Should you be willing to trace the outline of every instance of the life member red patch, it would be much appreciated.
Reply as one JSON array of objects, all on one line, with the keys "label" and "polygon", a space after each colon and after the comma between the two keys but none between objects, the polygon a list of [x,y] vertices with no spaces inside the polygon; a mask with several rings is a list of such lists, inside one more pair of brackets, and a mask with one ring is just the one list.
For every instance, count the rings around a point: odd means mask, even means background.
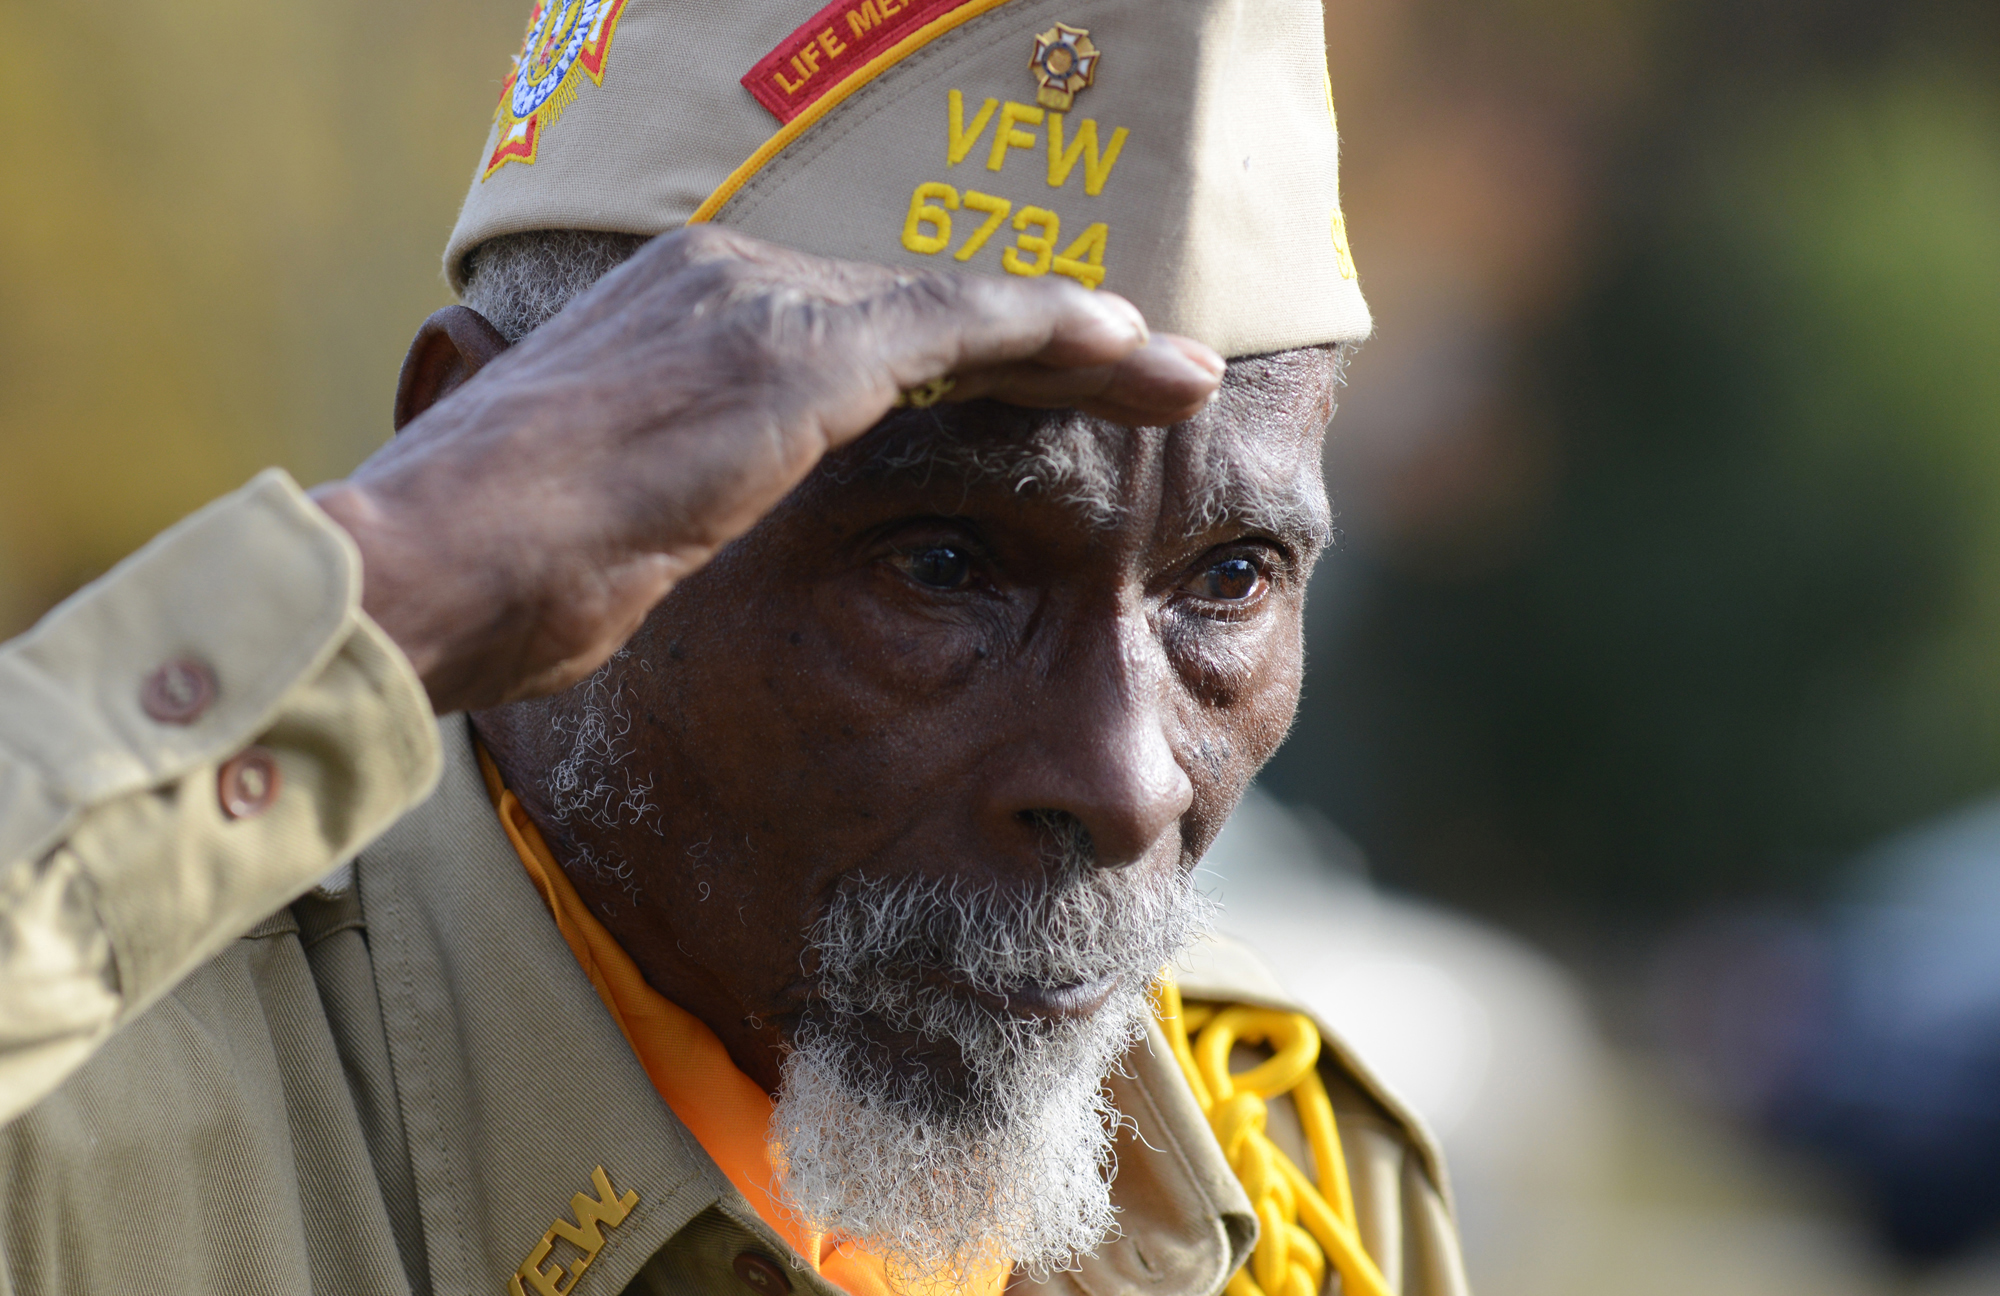
[{"label": "life member red patch", "polygon": [[785,39],[740,79],[745,88],[783,124],[791,121],[852,72],[927,23],[966,4],[972,0],[835,0]]}]

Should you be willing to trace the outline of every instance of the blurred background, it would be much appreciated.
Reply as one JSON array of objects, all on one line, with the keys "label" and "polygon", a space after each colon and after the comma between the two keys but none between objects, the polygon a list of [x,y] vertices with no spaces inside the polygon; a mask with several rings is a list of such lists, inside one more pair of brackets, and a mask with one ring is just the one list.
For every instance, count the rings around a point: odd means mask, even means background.
[{"label": "blurred background", "polygon": [[[1453,1152],[1475,1285],[1485,1294],[2000,1292],[2000,744],[2000,7],[1987,0],[1331,0],[1329,34],[1349,228],[1379,332],[1355,359],[1327,455],[1346,539],[1316,576],[1306,700],[1295,734],[1211,862],[1236,924],[1264,935],[1287,972],[1423,1108]],[[16,50],[0,220],[0,632],[13,633],[174,519],[274,462],[310,483],[344,471],[387,437],[392,378],[414,325],[448,298],[437,260],[527,8],[524,0],[4,1],[0,41]]]}]

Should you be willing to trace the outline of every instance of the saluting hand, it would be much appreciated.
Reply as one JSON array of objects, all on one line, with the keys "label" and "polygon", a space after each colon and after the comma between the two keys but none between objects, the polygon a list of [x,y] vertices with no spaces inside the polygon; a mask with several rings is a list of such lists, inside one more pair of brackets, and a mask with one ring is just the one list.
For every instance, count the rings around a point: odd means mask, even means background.
[{"label": "saluting hand", "polygon": [[409,427],[349,477],[314,491],[315,500],[355,538],[364,559],[364,608],[409,655],[439,712],[487,706],[565,688],[599,667],[675,584],[756,523],[829,452],[853,441],[888,413],[904,391],[951,378],[950,400],[986,397],[1037,407],[1072,407],[1123,424],[1161,426],[1192,416],[1215,393],[1225,366],[1211,349],[1184,338],[1148,335],[1137,309],[1121,298],[1063,282],[908,272],[808,256],[710,226],[660,236],[515,347],[465,306],[434,314],[413,344],[397,412]]}]

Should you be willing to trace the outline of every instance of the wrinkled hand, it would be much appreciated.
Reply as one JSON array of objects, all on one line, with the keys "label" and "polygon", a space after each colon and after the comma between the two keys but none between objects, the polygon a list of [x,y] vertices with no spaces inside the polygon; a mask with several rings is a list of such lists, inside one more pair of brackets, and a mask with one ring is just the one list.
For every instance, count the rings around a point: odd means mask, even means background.
[{"label": "wrinkled hand", "polygon": [[672,586],[757,522],[829,452],[854,440],[885,416],[903,391],[951,376],[950,400],[988,397],[1036,407],[1072,407],[1128,425],[1164,425],[1193,415],[1217,390],[1223,361],[1198,342],[1148,334],[1137,310],[1121,298],[1061,282],[902,272],[808,256],[708,226],[662,236],[427,412],[346,480],[318,488],[314,499],[353,535],[364,557],[364,608],[409,655],[440,714],[556,691],[588,675],[625,641]]}]

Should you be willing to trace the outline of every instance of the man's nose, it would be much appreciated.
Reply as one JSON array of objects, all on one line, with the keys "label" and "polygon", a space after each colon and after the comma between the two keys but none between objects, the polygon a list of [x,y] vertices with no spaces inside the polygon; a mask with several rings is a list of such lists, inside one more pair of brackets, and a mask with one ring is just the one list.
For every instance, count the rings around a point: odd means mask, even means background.
[{"label": "man's nose", "polygon": [[1090,834],[1093,864],[1114,869],[1141,860],[1178,822],[1192,804],[1193,786],[1174,749],[1168,668],[1147,632],[1138,644],[1130,634],[1115,636],[1053,663],[1019,715],[1018,744],[1001,759],[1005,771],[992,785],[989,812],[1041,833],[1049,811],[1072,817]]}]

